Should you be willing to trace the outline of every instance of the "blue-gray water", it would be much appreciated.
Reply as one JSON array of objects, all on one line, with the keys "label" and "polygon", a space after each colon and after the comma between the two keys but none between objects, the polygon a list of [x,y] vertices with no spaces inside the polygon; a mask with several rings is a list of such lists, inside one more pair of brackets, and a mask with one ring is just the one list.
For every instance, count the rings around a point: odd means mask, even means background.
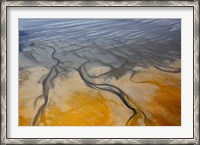
[{"label": "blue-gray water", "polygon": [[[111,84],[95,84],[93,79],[98,78],[106,79],[113,78],[119,79],[122,76],[128,73],[132,73],[131,77],[132,77],[141,70],[134,69],[138,66],[145,68],[154,67],[159,70],[171,73],[180,73],[181,69],[180,66],[176,66],[172,67],[171,64],[181,59],[181,19],[19,19],[19,69],[29,68],[37,66],[43,66],[49,68],[49,73],[42,79],[43,91],[42,97],[44,98],[45,102],[39,109],[34,118],[33,125],[35,124],[42,113],[48,101],[48,96],[49,90],[57,76],[61,73],[67,73],[70,71],[77,71],[86,85],[94,89],[108,91],[118,96],[127,107],[133,111],[133,116],[137,114],[137,112],[134,107],[129,104],[125,97],[126,93],[122,90]],[[97,75],[93,74],[90,74],[89,70],[94,67],[98,67],[103,66],[109,68],[109,71]]]},{"label": "blue-gray water", "polygon": [[[54,62],[51,58],[52,50],[42,45],[49,45],[56,48],[56,56],[60,58],[61,61],[67,65],[78,66],[85,60],[74,54],[76,53],[82,56],[87,56],[93,59],[97,59],[112,65],[116,68],[120,66],[123,62],[123,57],[133,62],[143,62],[146,60],[140,55],[143,55],[150,59],[154,62],[166,65],[175,59],[181,57],[181,19],[19,19],[19,44],[20,56],[20,62],[24,61],[19,64],[21,68],[30,67],[37,65],[49,66]],[[121,58],[114,56],[113,53],[120,56]]]}]

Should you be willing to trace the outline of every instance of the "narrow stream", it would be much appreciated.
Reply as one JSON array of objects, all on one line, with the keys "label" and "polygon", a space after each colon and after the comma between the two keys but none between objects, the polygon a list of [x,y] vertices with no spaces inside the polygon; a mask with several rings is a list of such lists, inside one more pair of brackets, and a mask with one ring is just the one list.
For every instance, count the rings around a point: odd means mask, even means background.
[{"label": "narrow stream", "polygon": [[[100,83],[95,83],[95,80],[100,78],[105,80],[113,78],[117,80],[119,79],[128,73],[131,73],[130,81],[134,83],[133,79],[134,75],[139,73],[143,70],[138,70],[137,67],[147,68],[151,66],[161,71],[171,73],[181,73],[181,67],[173,64],[181,59],[181,30],[180,28],[181,20],[177,19],[95,19],[20,19],[19,24],[19,35],[20,39],[19,46],[19,70],[30,68],[37,66],[43,66],[49,69],[49,71],[42,80],[42,94],[35,99],[35,107],[39,98],[43,98],[44,102],[39,108],[32,121],[32,125],[37,125],[45,110],[49,102],[49,91],[54,84],[54,81],[60,73],[64,72],[68,73],[69,70],[78,72],[81,78],[87,86],[93,89],[109,92],[120,98],[124,105],[132,111],[132,116],[127,121],[131,120],[133,118],[139,113],[146,117],[145,113],[140,110],[134,103],[130,102],[130,96],[120,88],[112,84],[106,82]],[[109,70],[100,74],[91,74],[89,70],[96,67],[103,67],[101,66],[108,68]]]}]

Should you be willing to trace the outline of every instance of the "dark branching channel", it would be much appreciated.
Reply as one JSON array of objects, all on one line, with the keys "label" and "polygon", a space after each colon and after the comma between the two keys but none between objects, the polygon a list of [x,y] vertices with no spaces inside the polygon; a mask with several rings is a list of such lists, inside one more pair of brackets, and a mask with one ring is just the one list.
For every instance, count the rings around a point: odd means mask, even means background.
[{"label": "dark branching channel", "polygon": [[[177,61],[180,61],[181,55],[181,20],[177,19],[169,20],[171,19],[94,19],[42,19],[44,20],[34,19],[30,20],[26,19],[20,19],[19,28],[20,45],[19,46],[19,70],[36,66],[43,66],[49,69],[49,72],[41,78],[42,88],[42,94],[35,99],[35,106],[39,99],[43,99],[44,103],[39,108],[32,121],[32,125],[37,125],[49,102],[49,91],[54,85],[54,80],[62,73],[66,73],[76,71],[87,86],[93,89],[109,92],[120,98],[124,105],[132,111],[132,116],[127,121],[127,123],[139,115],[141,115],[147,120],[146,116],[139,108],[129,101],[130,97],[120,88],[112,84],[106,83],[95,83],[95,79],[101,79],[105,80],[110,79],[119,79],[128,73],[131,74],[130,81],[132,81],[134,76],[143,70],[136,69],[138,66],[144,68],[153,67],[161,71],[172,73],[180,73],[181,68],[170,65]],[[98,74],[91,74],[89,70],[96,67],[103,67],[101,66],[108,68],[108,71]]]}]

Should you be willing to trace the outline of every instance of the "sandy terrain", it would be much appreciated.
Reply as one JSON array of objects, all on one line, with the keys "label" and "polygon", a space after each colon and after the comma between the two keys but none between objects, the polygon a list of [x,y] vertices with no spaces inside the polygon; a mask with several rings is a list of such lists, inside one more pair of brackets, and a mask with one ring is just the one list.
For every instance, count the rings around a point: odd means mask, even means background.
[{"label": "sandy terrain", "polygon": [[[54,81],[54,85],[49,92],[49,101],[42,116],[39,120],[36,125],[55,126],[82,126],[86,125],[99,126],[110,126],[139,125],[162,125],[166,126],[175,125],[181,125],[181,90],[180,73],[176,74],[159,71],[152,67],[136,75],[130,80],[131,74],[127,74],[119,79],[110,79],[105,81],[122,89],[129,96],[129,101],[132,105],[146,114],[148,121],[144,122],[144,116],[142,115],[137,116],[127,124],[126,124],[133,112],[125,106],[118,96],[105,91],[101,91],[93,89],[85,85],[85,84],[81,79],[78,73],[72,71],[69,75],[62,74]],[[35,106],[34,105],[36,98],[42,94],[42,90],[41,77],[50,71],[43,67],[35,67],[30,69],[26,69],[20,72],[19,95],[19,125],[25,126],[32,125],[33,118],[35,115],[38,109],[44,102],[43,98],[38,99]],[[106,68],[102,67],[91,71],[98,71],[105,72]],[[99,83],[102,80],[95,80]]]}]

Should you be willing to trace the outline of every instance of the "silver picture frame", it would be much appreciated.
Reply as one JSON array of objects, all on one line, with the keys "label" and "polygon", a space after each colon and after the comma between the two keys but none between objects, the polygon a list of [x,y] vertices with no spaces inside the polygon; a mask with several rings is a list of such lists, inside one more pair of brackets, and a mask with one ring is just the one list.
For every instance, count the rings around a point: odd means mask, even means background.
[{"label": "silver picture frame", "polygon": [[[167,1],[169,0],[164,1],[160,0],[161,1],[142,1],[144,0],[138,1],[85,1],[87,0],[79,1],[66,1],[68,0],[60,1],[48,1],[26,0],[20,1],[2,0],[1,3],[1,144],[60,144],[58,143],[65,144],[125,144],[199,144],[199,0],[189,0],[185,1],[181,0],[177,1]],[[112,138],[108,139],[93,139],[89,138],[85,139],[84,138],[74,139],[69,139],[67,138],[63,139],[43,138],[37,139],[31,138],[27,139],[17,138],[7,138],[7,78],[7,65],[8,61],[7,54],[7,10],[10,7],[21,7],[22,9],[27,6],[34,7],[45,7],[68,6],[66,7],[74,6],[78,7],[89,6],[97,7],[101,6],[108,7],[112,6],[113,7],[117,6],[124,7],[132,6],[137,7],[150,7],[154,6],[159,7],[169,7],[173,6],[182,7],[193,7],[193,14],[194,18],[193,20],[194,36],[193,40],[194,46],[194,55],[193,53],[194,59],[194,71],[193,69],[194,75],[193,81],[194,83],[194,104],[193,108],[194,114],[194,129],[193,127],[194,133],[193,138],[183,138],[175,139],[177,138],[165,139],[156,138],[148,139],[132,139],[128,138],[128,139],[123,138],[119,139]]]}]

